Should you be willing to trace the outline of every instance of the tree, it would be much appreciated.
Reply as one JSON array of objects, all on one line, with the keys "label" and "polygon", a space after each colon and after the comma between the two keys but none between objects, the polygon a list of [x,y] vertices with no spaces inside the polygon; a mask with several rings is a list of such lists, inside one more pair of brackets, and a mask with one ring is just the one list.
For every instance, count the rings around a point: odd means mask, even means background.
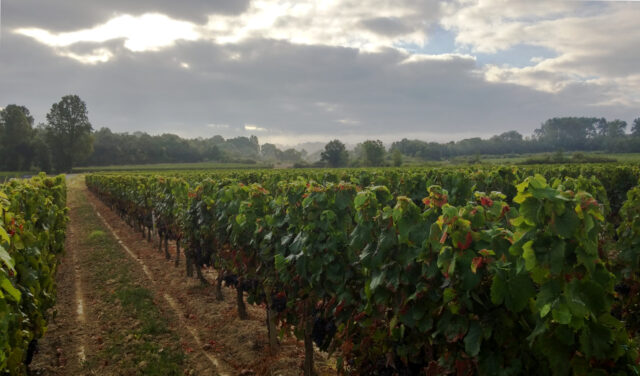
[{"label": "tree", "polygon": [[547,120],[542,126],[534,131],[537,140],[542,142],[546,145],[556,148],[562,148],[568,150],[577,150],[585,147],[588,139],[592,138],[596,133],[603,134],[606,125],[606,120],[602,119],[581,117],[564,117],[562,118],[555,118]]},{"label": "tree", "polygon": [[383,164],[384,158],[386,151],[382,141],[378,140],[366,140],[362,145],[364,153],[365,163],[368,166],[380,166]]},{"label": "tree", "polygon": [[270,143],[266,143],[262,145],[261,149],[261,153],[262,157],[266,160],[275,161],[280,160],[282,155],[282,151],[277,148],[276,145]]},{"label": "tree", "polygon": [[46,136],[47,136],[44,124],[39,124],[34,130],[33,134],[34,134],[32,142],[33,156],[33,162],[40,170],[48,173],[52,171],[51,153],[47,144]]},{"label": "tree", "polygon": [[622,137],[624,137],[626,133],[625,132],[627,125],[628,124],[624,121],[616,119],[616,120],[607,123],[607,131],[606,136],[613,138]]},{"label": "tree", "polygon": [[321,160],[327,162],[328,165],[332,167],[341,167],[346,165],[348,161],[348,154],[345,145],[339,140],[336,139],[331,141],[325,145],[325,150],[321,154]]},{"label": "tree", "polygon": [[0,112],[0,129],[2,144],[2,152],[1,156],[4,163],[3,168],[13,171],[26,170],[30,169],[33,156],[32,138],[33,134],[33,118],[26,107],[15,105],[9,105]]},{"label": "tree", "polygon": [[402,158],[402,153],[397,149],[395,149],[392,154],[393,165],[397,167],[401,166],[403,161]]},{"label": "tree", "polygon": [[222,150],[235,157],[252,158],[259,158],[260,146],[258,140],[256,136],[252,136],[249,138],[242,136],[234,138],[227,139],[224,144],[220,145],[223,147]]},{"label": "tree", "polygon": [[302,160],[302,153],[292,148],[290,148],[283,151],[282,150],[281,156],[281,160],[287,162],[298,162]]},{"label": "tree", "polygon": [[92,153],[93,147],[92,125],[89,121],[86,105],[77,95],[69,95],[62,97],[59,103],[54,103],[46,116],[47,120],[47,141],[52,154],[54,167],[56,171],[70,171],[73,166],[84,160]]},{"label": "tree", "polygon": [[634,118],[633,124],[631,130],[631,134],[634,136],[640,136],[640,117],[635,119]]},{"label": "tree", "polygon": [[608,128],[607,121],[605,118],[601,118],[596,121],[595,126],[596,131],[598,135],[602,136],[606,136],[607,134]]}]

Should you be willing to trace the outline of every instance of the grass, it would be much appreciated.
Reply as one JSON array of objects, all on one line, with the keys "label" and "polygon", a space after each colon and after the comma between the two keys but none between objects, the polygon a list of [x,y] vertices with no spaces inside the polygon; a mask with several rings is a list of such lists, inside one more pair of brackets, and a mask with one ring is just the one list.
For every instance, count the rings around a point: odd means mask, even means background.
[{"label": "grass", "polygon": [[30,172],[2,171],[0,171],[0,183],[4,182],[12,178],[19,178],[25,176],[31,176],[34,174]]},{"label": "grass", "polygon": [[[453,158],[447,161],[424,161],[422,165],[429,166],[464,165],[468,165],[471,162],[479,164],[502,165],[513,165],[524,164],[528,160],[533,159],[544,158],[549,155],[553,156],[555,153],[528,153],[524,154],[492,155],[479,155],[479,160],[476,160],[476,156],[462,156]],[[626,153],[622,154],[595,152],[564,152],[563,156],[570,159],[573,154],[580,153],[588,157],[602,157],[614,160],[619,163],[640,163],[640,153]],[[417,161],[411,161],[410,165],[415,166],[420,164]]]},{"label": "grass", "polygon": [[74,173],[98,172],[107,171],[156,171],[179,170],[204,170],[227,169],[248,169],[271,168],[271,165],[263,164],[224,163],[214,162],[200,162],[196,163],[173,163],[151,164],[129,165],[100,166],[78,167],[73,168]]},{"label": "grass", "polygon": [[141,272],[136,269],[136,263],[129,259],[114,237],[109,233],[88,202],[86,195],[72,181],[68,195],[73,195],[76,206],[74,219],[82,235],[78,251],[81,265],[88,277],[84,289],[96,299],[93,308],[102,312],[96,318],[103,331],[93,335],[102,335],[104,343],[100,349],[88,355],[87,361],[84,366],[87,371],[99,371],[106,364],[105,374],[111,369],[120,374],[163,375],[183,375],[187,357],[180,346],[180,338],[170,330],[169,320],[159,307],[151,290],[144,287],[145,282],[140,279]]},{"label": "grass", "polygon": [[106,235],[104,231],[100,230],[94,230],[89,234],[88,239],[91,241],[95,241],[104,238]]}]

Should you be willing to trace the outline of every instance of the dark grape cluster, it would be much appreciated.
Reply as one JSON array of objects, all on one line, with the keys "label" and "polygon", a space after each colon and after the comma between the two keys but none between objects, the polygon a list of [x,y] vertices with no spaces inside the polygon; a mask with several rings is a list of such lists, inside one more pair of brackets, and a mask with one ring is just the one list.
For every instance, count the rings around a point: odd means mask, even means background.
[{"label": "dark grape cluster", "polygon": [[223,280],[225,284],[225,286],[229,287],[229,286],[233,287],[237,287],[239,282],[238,279],[237,275],[233,274],[228,274],[223,277]]},{"label": "dark grape cluster", "polygon": [[255,291],[259,288],[259,284],[258,280],[254,279],[247,279],[249,280],[244,280],[240,283],[238,288],[245,292],[250,292]]},{"label": "dark grape cluster", "polygon": [[332,319],[325,319],[325,318],[316,316],[314,320],[313,330],[311,335],[313,342],[317,345],[320,350],[325,351],[327,350],[335,334],[337,329],[335,323]]},{"label": "dark grape cluster", "polygon": [[287,299],[285,294],[283,293],[277,293],[279,294],[275,294],[272,296],[272,300],[271,309],[272,309],[279,313],[283,312],[287,307]]},{"label": "dark grape cluster", "polygon": [[625,296],[629,294],[631,290],[631,288],[626,284],[622,282],[618,284],[617,284],[614,289],[619,294]]},{"label": "dark grape cluster", "polygon": [[395,362],[396,364],[387,365],[388,359],[381,359],[371,368],[374,368],[370,370],[370,375],[381,376],[415,376],[422,375],[425,367],[414,363],[405,364],[400,362]]}]

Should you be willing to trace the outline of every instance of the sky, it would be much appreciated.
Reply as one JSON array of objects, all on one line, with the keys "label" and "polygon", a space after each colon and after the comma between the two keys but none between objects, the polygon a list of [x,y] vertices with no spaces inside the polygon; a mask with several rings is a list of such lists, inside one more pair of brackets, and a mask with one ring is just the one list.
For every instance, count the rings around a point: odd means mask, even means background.
[{"label": "sky", "polygon": [[306,142],[324,142],[336,138],[351,143],[377,138],[387,143],[407,137],[439,142],[472,137],[488,137],[512,129],[528,135],[546,119],[561,116],[593,116],[631,121],[640,115],[640,1],[480,0],[299,0],[295,1],[265,0],[82,0],[0,0],[0,107],[15,103],[29,107],[37,122],[44,122],[51,105],[66,94],[77,94],[86,102],[94,129],[108,127],[117,132],[173,133],[188,138],[218,135],[229,137],[256,135],[262,141],[290,145]]}]

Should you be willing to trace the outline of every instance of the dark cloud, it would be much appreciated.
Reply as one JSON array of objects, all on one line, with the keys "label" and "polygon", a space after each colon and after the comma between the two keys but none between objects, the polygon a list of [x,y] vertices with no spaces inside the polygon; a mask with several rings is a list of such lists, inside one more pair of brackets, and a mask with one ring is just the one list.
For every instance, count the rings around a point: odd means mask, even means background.
[{"label": "dark cloud", "polygon": [[[527,133],[548,117],[577,114],[619,117],[628,115],[616,108],[596,108],[583,104],[598,101],[598,91],[588,86],[567,89],[566,94],[548,94],[514,85],[488,83],[476,73],[476,62],[467,56],[403,63],[407,56],[391,49],[378,53],[359,53],[356,49],[315,46],[304,46],[270,40],[251,40],[236,45],[220,46],[205,42],[180,42],[173,48],[157,52],[134,53],[123,48],[120,41],[110,42],[116,57],[106,64],[84,65],[54,54],[50,49],[24,37],[9,35],[3,39],[2,50],[12,52],[0,54],[0,87],[0,104],[19,103],[30,108],[38,120],[42,121],[51,104],[65,94],[76,93],[87,102],[94,127],[108,126],[117,131],[143,130],[151,133],[174,132],[189,136],[233,135],[254,133],[263,138],[288,138],[294,143],[312,136],[341,137],[348,141],[376,137],[390,140],[413,136],[442,139],[464,135],[489,135],[512,128]],[[252,124],[268,130],[251,132],[244,131],[245,124]],[[180,63],[189,64],[187,70]]]},{"label": "dark cloud", "polygon": [[[157,10],[171,17],[203,22],[208,12],[241,12],[248,1],[187,2],[152,1],[110,2],[7,0],[2,2],[2,38],[0,42],[0,106],[12,103],[26,105],[41,122],[52,104],[67,94],[77,94],[86,101],[95,129],[106,125],[116,131],[172,132],[187,136],[235,135],[255,133],[259,138],[293,142],[340,137],[350,143],[373,137],[388,141],[408,137],[442,140],[472,136],[488,136],[511,129],[529,133],[547,118],[558,116],[600,116],[630,120],[638,116],[631,107],[594,105],[607,102],[613,88],[593,83],[569,84],[559,92],[547,93],[520,85],[487,82],[481,67],[471,56],[447,55],[408,59],[408,55],[391,48],[368,53],[352,48],[294,44],[262,37],[220,46],[206,39],[195,42],[179,40],[173,45],[160,51],[134,52],[124,47],[122,38],[102,43],[81,42],[60,50],[43,45],[28,37],[12,33],[11,28],[32,26],[58,30],[72,30],[108,21],[114,12],[141,13]],[[365,27],[381,35],[390,36],[411,32],[420,17],[407,20],[392,18],[369,18],[362,22]],[[108,49],[114,58],[105,63],[83,64],[60,54],[88,54],[98,49]],[[533,71],[532,80],[555,81],[554,73]],[[628,58],[618,69],[632,72]],[[245,131],[245,124],[267,130]],[[432,1],[423,3],[436,8]],[[284,22],[300,22],[284,18]]]},{"label": "dark cloud", "polygon": [[367,29],[381,35],[392,37],[407,34],[413,32],[415,28],[407,24],[406,21],[398,18],[390,17],[380,17],[376,18],[372,18],[361,21],[361,24]]},{"label": "dark cloud", "polygon": [[10,29],[21,27],[35,27],[42,28],[52,31],[69,31],[92,26],[106,21],[115,15],[124,14],[139,15],[145,13],[156,12],[169,15],[173,18],[182,19],[201,24],[206,22],[208,14],[240,14],[247,8],[250,0],[191,0],[187,1],[165,0],[112,0],[108,1],[68,0],[45,1],[39,0],[5,0],[1,2],[2,20],[2,27],[5,33]]}]

